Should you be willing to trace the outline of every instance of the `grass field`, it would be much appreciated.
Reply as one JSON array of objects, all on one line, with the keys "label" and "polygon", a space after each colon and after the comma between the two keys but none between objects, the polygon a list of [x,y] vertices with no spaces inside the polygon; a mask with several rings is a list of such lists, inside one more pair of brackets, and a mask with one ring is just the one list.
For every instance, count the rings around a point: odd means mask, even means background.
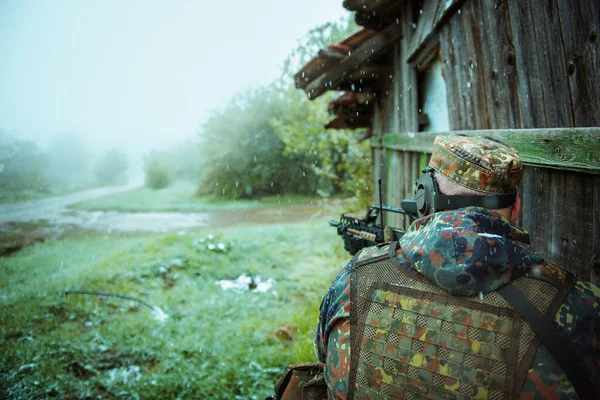
[{"label": "grass field", "polygon": [[[272,386],[287,364],[313,360],[312,333],[321,299],[332,279],[348,258],[337,235],[323,222],[315,223],[212,229],[133,237],[105,236],[84,236],[36,244],[0,261],[3,278],[0,283],[0,398],[141,398],[261,399],[272,393]],[[224,290],[216,283],[223,279],[236,279],[242,274],[275,280],[273,288],[267,292]],[[74,294],[67,297],[61,293],[66,289],[101,290],[134,296],[162,309],[169,317],[159,321],[154,310],[133,301],[111,297]]]},{"label": "grass field", "polygon": [[157,190],[144,187],[75,204],[71,208],[82,210],[95,210],[131,212],[170,211],[179,211],[196,212],[233,209],[239,210],[279,206],[283,204],[309,204],[316,201],[317,197],[297,196],[272,196],[264,197],[259,200],[238,200],[234,201],[217,197],[197,197],[195,193],[197,188],[193,182],[178,181],[168,188]]},{"label": "grass field", "polygon": [[82,186],[56,186],[45,188],[17,189],[6,187],[0,188],[0,204],[11,203],[26,201],[36,200],[66,195],[72,193],[97,187],[97,185],[86,185]]}]

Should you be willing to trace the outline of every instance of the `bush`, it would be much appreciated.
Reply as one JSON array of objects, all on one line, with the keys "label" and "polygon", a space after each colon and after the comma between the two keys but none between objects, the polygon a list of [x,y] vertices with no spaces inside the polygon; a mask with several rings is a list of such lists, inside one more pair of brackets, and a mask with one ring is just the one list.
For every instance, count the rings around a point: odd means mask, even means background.
[{"label": "bush", "polygon": [[127,171],[129,166],[129,162],[126,154],[122,151],[118,149],[109,149],[102,154],[96,165],[95,172],[96,177],[101,184],[119,184],[127,182]]},{"label": "bush", "polygon": [[160,152],[153,151],[152,153],[144,158],[145,185],[150,188],[155,189],[161,189],[170,186],[173,180],[173,175],[171,165],[169,164],[167,155]]}]

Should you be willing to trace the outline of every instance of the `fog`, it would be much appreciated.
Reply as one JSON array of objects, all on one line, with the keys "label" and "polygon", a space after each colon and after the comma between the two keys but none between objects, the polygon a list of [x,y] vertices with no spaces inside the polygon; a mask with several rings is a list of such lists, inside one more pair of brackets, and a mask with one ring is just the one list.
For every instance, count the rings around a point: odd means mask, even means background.
[{"label": "fog", "polygon": [[[346,14],[339,0],[291,2],[268,0],[224,2],[210,1],[20,1],[0,0],[0,112],[0,131],[5,153],[21,148],[46,157],[79,153],[79,167],[65,163],[64,168],[76,181],[90,175],[103,154],[113,148],[127,153],[129,165],[138,168],[144,155],[153,150],[181,147],[196,137],[199,126],[216,110],[220,109],[234,94],[260,83],[271,81],[280,75],[282,63],[301,37],[314,26],[339,19]],[[57,144],[62,140],[75,150],[69,151]]]}]

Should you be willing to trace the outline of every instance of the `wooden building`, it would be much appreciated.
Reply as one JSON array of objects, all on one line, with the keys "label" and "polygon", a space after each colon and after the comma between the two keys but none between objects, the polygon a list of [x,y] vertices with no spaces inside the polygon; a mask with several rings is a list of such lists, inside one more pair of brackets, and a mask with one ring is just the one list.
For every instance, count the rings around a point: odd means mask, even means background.
[{"label": "wooden building", "polygon": [[[326,127],[357,129],[372,142],[374,180],[382,179],[384,203],[398,207],[403,198],[412,196],[414,182],[427,162],[436,134],[459,133],[497,137],[517,148],[526,167],[521,187],[523,209],[519,223],[531,233],[533,247],[546,258],[575,273],[580,279],[598,281],[600,277],[600,11],[600,0],[345,0],[342,5],[355,13],[356,20],[364,29],[340,43],[324,49],[295,75],[296,83],[312,99],[331,89],[343,94],[329,106],[334,118]],[[397,227],[407,223],[401,216],[393,221]]]}]

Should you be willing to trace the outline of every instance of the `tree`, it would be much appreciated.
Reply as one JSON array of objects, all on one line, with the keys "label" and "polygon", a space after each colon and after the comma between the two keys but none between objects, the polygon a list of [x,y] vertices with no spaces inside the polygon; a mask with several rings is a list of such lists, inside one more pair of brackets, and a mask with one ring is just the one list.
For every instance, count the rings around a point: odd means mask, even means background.
[{"label": "tree", "polygon": [[286,60],[281,78],[269,85],[257,87],[239,94],[233,98],[225,108],[213,114],[200,130],[202,166],[202,175],[199,192],[205,194],[216,194],[232,198],[281,193],[316,194],[327,196],[337,193],[361,196],[370,200],[372,196],[368,189],[370,178],[369,144],[358,144],[356,132],[347,130],[325,131],[324,126],[329,118],[326,111],[328,102],[333,97],[330,93],[312,102],[293,86],[292,74],[322,47],[340,40],[357,29],[353,21],[343,20],[337,23],[328,23],[311,30]]},{"label": "tree", "polygon": [[308,187],[300,179],[303,171],[294,163],[294,158],[283,153],[285,145],[274,130],[270,120],[282,116],[282,103],[278,90],[271,84],[254,88],[239,94],[222,110],[213,114],[200,130],[201,143],[202,169],[203,173],[199,189],[200,193],[225,196],[229,198],[248,198],[291,191],[295,186],[296,192],[308,192]]},{"label": "tree", "polygon": [[4,190],[28,190],[47,191],[47,180],[48,156],[40,150],[38,146],[33,142],[15,138],[6,134],[0,133],[0,187]]},{"label": "tree", "polygon": [[105,151],[100,157],[96,163],[95,168],[95,175],[98,181],[102,184],[121,184],[126,183],[128,178],[127,173],[129,166],[129,161],[125,152],[119,149],[113,148]]},{"label": "tree", "polygon": [[80,136],[70,133],[65,134],[60,134],[53,137],[47,149],[49,162],[47,166],[47,176],[49,184],[67,187],[78,187],[91,184],[93,179],[91,172],[91,165],[90,161],[92,157]]},{"label": "tree", "polygon": [[154,151],[144,157],[145,186],[154,189],[161,189],[170,186],[173,180],[173,173],[171,165],[169,163],[169,158],[167,154],[163,152]]}]

